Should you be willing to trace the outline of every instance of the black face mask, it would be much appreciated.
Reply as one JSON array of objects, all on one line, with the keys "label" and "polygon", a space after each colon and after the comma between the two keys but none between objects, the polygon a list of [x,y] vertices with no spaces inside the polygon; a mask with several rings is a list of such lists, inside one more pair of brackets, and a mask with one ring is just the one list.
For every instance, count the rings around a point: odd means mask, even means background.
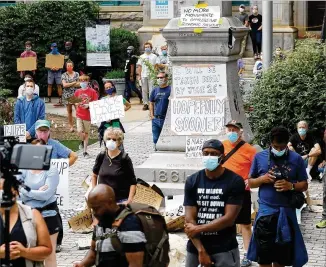
[{"label": "black face mask", "polygon": [[133,54],[133,51],[127,51],[127,55],[130,56]]},{"label": "black face mask", "polygon": [[70,46],[65,46],[65,48],[67,51],[71,50],[72,47]]}]

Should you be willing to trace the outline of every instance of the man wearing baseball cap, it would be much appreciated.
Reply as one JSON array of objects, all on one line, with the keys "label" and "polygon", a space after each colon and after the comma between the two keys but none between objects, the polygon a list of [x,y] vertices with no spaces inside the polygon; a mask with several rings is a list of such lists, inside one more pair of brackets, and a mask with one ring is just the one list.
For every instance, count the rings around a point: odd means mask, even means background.
[{"label": "man wearing baseball cap", "polygon": [[242,177],[246,185],[246,189],[241,210],[235,222],[240,225],[241,231],[243,238],[244,248],[245,252],[243,258],[241,262],[241,267],[249,267],[252,263],[247,258],[247,252],[251,237],[252,233],[251,228],[251,198],[250,189],[248,185],[248,178],[250,170],[254,157],[256,153],[256,149],[249,144],[242,140],[241,136],[242,134],[242,124],[234,120],[232,120],[226,124],[226,130],[227,140],[223,141],[224,149],[225,149],[224,154],[227,155],[231,155],[228,159],[222,166],[230,170]]},{"label": "man wearing baseball cap", "polygon": [[[245,5],[243,4],[242,3],[239,7],[239,13],[234,17],[238,18],[245,27],[249,27],[249,16],[245,11]],[[242,58],[244,54],[246,48],[247,42],[248,34],[247,32],[243,38],[241,45],[241,49],[240,56]]]},{"label": "man wearing baseball cap", "polygon": [[235,173],[223,167],[224,151],[224,145],[218,140],[212,139],[205,142],[202,148],[203,155],[202,160],[204,168],[190,176],[186,181],[184,202],[185,210],[185,231],[189,239],[187,247],[186,267],[208,266],[223,267],[240,267],[240,258],[237,240],[236,239],[236,228],[235,221],[241,208],[245,186],[243,179]]}]

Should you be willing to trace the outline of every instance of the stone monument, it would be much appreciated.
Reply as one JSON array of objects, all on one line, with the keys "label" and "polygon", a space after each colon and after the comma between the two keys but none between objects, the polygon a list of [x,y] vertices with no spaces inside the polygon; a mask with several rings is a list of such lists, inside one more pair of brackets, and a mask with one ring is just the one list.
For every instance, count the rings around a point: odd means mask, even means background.
[{"label": "stone monument", "polygon": [[[162,32],[163,37],[167,40],[173,75],[173,82],[168,113],[165,122],[157,147],[157,151],[143,164],[135,168],[136,176],[159,186],[165,194],[172,195],[183,194],[185,180],[190,175],[203,168],[200,156],[200,145],[205,139],[214,138],[221,140],[225,139],[225,124],[232,119],[242,122],[244,129],[243,138],[248,141],[252,138],[252,133],[244,112],[242,100],[239,88],[239,79],[237,73],[237,61],[241,46],[241,40],[248,30],[240,21],[232,17],[232,9],[231,2],[215,1],[206,1],[207,5],[193,6],[199,1],[190,1],[181,7],[184,18],[172,18]],[[183,21],[187,21],[187,17],[192,17],[185,12],[197,13],[196,7],[206,9],[208,16],[214,17],[218,13],[211,14],[212,10],[219,10],[218,26],[208,27],[197,27],[202,25],[207,26],[205,18],[193,24],[190,18],[187,23],[196,27],[183,27]]]}]

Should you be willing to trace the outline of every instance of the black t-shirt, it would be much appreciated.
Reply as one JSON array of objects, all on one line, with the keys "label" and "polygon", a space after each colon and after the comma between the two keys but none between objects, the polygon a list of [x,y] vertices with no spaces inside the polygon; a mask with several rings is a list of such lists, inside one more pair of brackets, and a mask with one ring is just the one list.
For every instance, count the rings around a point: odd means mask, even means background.
[{"label": "black t-shirt", "polygon": [[78,71],[78,57],[77,53],[73,50],[68,50],[70,51],[66,51],[64,57],[64,72],[66,72],[66,63],[69,59],[70,60],[74,63],[74,70],[77,71]]},{"label": "black t-shirt", "polygon": [[[136,215],[132,214],[125,218],[118,230],[118,237],[121,243],[123,253],[129,253],[145,251],[146,239],[140,221]],[[116,252],[112,246],[110,238],[107,239],[96,241],[96,250],[99,250],[99,263],[96,267],[128,267],[129,265],[125,256]],[[101,236],[106,233],[110,233],[112,227],[112,223],[100,221],[98,225],[94,229],[92,238],[95,242],[95,238]],[[120,208],[116,214],[116,218],[124,208],[124,206],[120,204]]]},{"label": "black t-shirt", "polygon": [[262,24],[262,15],[258,14],[259,15],[253,15],[253,14],[249,16],[249,23],[252,30],[253,31],[257,31],[258,29]]},{"label": "black t-shirt", "polygon": [[[238,205],[242,205],[243,198],[245,191],[245,185],[243,179],[238,175],[230,170],[225,169],[224,173],[218,178],[213,180],[208,178],[205,173],[204,169],[190,176],[187,180],[185,186],[184,206],[194,206],[198,207],[197,222],[198,225],[206,224],[225,215],[225,207],[227,204]],[[201,233],[200,239],[204,247],[210,256],[217,253],[226,252],[238,247],[238,244],[236,238],[236,226],[234,225],[217,232]],[[191,253],[198,254],[197,250],[191,241],[189,239],[187,246],[187,251]]]},{"label": "black t-shirt", "polygon": [[132,56],[126,60],[125,69],[125,79],[128,81],[130,81],[131,67],[131,65],[134,65],[134,73],[133,78],[134,76],[134,82],[136,79],[136,66],[138,59],[134,55]]},{"label": "black t-shirt", "polygon": [[116,199],[118,201],[129,198],[130,185],[136,185],[136,179],[134,171],[132,162],[129,156],[122,160],[123,151],[118,156],[112,159],[108,157],[106,152],[102,162],[101,161],[101,154],[98,155],[96,159],[95,164],[93,168],[93,173],[99,176],[98,184],[106,184],[113,188],[115,193]]},{"label": "black t-shirt", "polygon": [[306,135],[306,138],[303,140],[301,139],[299,134],[297,133],[291,136],[290,141],[295,151],[302,156],[307,155],[314,146],[314,145],[318,143],[317,141],[312,134],[308,132]]}]

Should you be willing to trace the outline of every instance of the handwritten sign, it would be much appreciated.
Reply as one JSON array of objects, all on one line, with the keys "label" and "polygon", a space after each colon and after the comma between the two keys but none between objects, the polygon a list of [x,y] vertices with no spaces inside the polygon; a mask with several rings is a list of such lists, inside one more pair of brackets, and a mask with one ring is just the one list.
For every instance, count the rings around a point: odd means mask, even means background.
[{"label": "handwritten sign", "polygon": [[93,218],[92,213],[90,209],[87,209],[85,210],[73,217],[68,221],[69,227],[76,232],[82,232],[89,231],[93,222]]},{"label": "handwritten sign", "polygon": [[201,158],[202,156],[202,147],[207,138],[203,137],[188,137],[187,135],[186,140],[186,158]]},{"label": "handwritten sign", "polygon": [[65,210],[69,209],[69,160],[67,159],[51,159],[51,164],[57,167],[59,174],[60,179],[56,194],[57,198],[57,203],[59,208]]},{"label": "handwritten sign", "polygon": [[158,210],[160,206],[163,199],[163,197],[161,196],[152,189],[152,188],[137,184],[136,191],[136,193],[133,200],[134,203],[139,203],[146,204],[152,206]]},{"label": "handwritten sign", "polygon": [[26,143],[26,124],[15,124],[13,125],[4,125],[4,136],[10,136],[19,137],[19,142],[22,143]]},{"label": "handwritten sign", "polygon": [[209,6],[205,7],[185,7],[181,8],[181,15],[178,27],[187,27],[202,28],[206,28],[219,27],[220,11],[220,7],[218,6]]},{"label": "handwritten sign", "polygon": [[194,97],[199,96],[226,97],[227,93],[226,70],[226,64],[212,65],[206,65],[194,64],[196,65],[191,65],[173,66],[173,84],[175,95],[175,97]]},{"label": "handwritten sign", "polygon": [[36,57],[27,57],[25,58],[17,58],[17,71],[29,71],[36,70],[37,68]]},{"label": "handwritten sign", "polygon": [[123,102],[123,98],[120,94],[119,96],[102,98],[101,100],[95,101],[89,103],[91,118],[91,122],[95,124],[96,123],[100,123],[104,121],[107,121],[124,117],[125,116],[125,112]]},{"label": "handwritten sign", "polygon": [[219,98],[213,99],[171,99],[171,127],[172,131],[179,135],[216,135],[225,128],[225,110],[227,98]]},{"label": "handwritten sign", "polygon": [[64,65],[64,55],[58,54],[60,55],[47,54],[46,57],[45,67],[51,69],[53,68],[62,69]]}]

